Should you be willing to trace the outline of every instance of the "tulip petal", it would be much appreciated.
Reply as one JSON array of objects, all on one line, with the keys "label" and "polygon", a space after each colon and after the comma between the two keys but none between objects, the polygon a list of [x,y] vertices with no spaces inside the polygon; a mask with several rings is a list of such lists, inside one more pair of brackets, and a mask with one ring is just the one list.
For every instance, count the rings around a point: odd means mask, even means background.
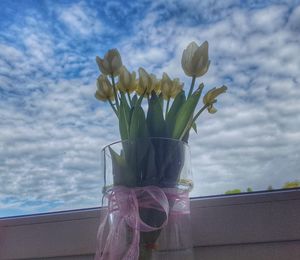
[{"label": "tulip petal", "polygon": [[96,61],[100,71],[105,75],[109,75],[109,71],[107,65],[104,64],[104,60],[97,56],[96,59]]},{"label": "tulip petal", "polygon": [[193,76],[193,68],[191,62],[192,64],[192,60],[195,53],[198,48],[198,46],[195,42],[191,42],[183,52],[181,61],[182,67],[186,75],[191,76]]},{"label": "tulip petal", "polygon": [[207,108],[209,113],[213,114],[217,112],[217,109],[212,105],[211,105]]},{"label": "tulip petal", "polygon": [[122,67],[122,62],[121,57],[117,49],[111,49],[105,54],[104,59],[99,58],[97,55],[96,60],[96,61],[98,65],[101,72],[105,75],[112,75],[117,76],[121,67]]},{"label": "tulip petal", "polygon": [[183,52],[181,63],[183,69],[186,75],[190,76],[199,77],[203,75],[207,72],[209,66],[208,51],[208,42],[206,41],[202,43],[200,47],[194,42],[191,42]]},{"label": "tulip petal", "polygon": [[95,98],[101,101],[106,101],[107,100],[106,96],[103,95],[100,91],[96,91],[95,96]]},{"label": "tulip petal", "polygon": [[112,60],[111,65],[112,73],[114,76],[118,76],[119,74],[120,69],[122,66],[122,62],[120,57],[114,57]]}]

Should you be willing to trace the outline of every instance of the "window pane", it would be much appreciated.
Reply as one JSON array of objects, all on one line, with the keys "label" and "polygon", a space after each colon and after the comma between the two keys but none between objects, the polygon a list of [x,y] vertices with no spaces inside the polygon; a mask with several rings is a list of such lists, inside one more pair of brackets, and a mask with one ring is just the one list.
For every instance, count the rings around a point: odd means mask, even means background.
[{"label": "window pane", "polygon": [[160,77],[166,71],[172,78],[181,77],[187,91],[192,80],[185,76],[181,67],[181,54],[189,42],[195,41],[199,44],[207,40],[209,44],[210,69],[206,75],[198,79],[196,85],[204,81],[206,91],[215,86],[228,85],[228,92],[220,97],[215,105],[218,110],[216,114],[203,113],[197,122],[198,134],[190,133],[190,143],[195,184],[191,195],[195,197],[221,194],[298,187],[300,179],[300,102],[299,77],[300,65],[300,5],[295,1],[246,1],[241,4],[236,1],[155,1],[151,3],[140,1],[64,1],[27,0],[15,1],[0,1],[0,217],[100,206],[103,179],[100,173],[100,148],[119,139],[117,121],[108,103],[100,102],[94,98],[96,87],[95,81],[99,74],[95,59],[96,55],[102,57],[109,48],[119,48],[123,62],[131,72],[141,66]]}]

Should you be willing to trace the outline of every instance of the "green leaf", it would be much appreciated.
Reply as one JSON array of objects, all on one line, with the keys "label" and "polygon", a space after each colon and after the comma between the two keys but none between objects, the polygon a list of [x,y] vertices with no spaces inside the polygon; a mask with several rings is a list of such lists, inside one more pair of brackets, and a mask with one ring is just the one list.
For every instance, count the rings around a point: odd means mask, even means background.
[{"label": "green leaf", "polygon": [[186,132],[181,134],[183,135],[180,136],[182,136],[181,140],[187,143],[188,143],[189,135],[190,131],[189,131],[191,127],[188,129],[188,126],[192,124],[193,117],[191,116],[189,121],[188,122],[186,127],[184,131]]},{"label": "green leaf", "polygon": [[135,106],[138,99],[137,96],[137,94],[135,94],[132,99],[132,106]]},{"label": "green leaf", "polygon": [[130,126],[129,131],[129,139],[132,140],[143,138],[147,137],[146,126],[146,121],[144,112],[141,106],[136,106],[138,107],[134,107],[132,113]]},{"label": "green leaf", "polygon": [[149,132],[149,136],[152,137],[164,137],[165,135],[165,122],[163,114],[163,111],[160,98],[156,95],[154,91],[153,90],[149,104],[147,116],[147,125]]},{"label": "green leaf", "polygon": [[[160,102],[161,107],[163,110],[164,104],[164,99],[162,93],[160,93],[158,97]],[[154,91],[154,93],[155,93],[155,92]]]},{"label": "green leaf", "polygon": [[144,95],[145,93],[139,97],[135,103],[134,107],[135,106],[136,107],[140,107],[143,99],[144,97]]},{"label": "green leaf", "polygon": [[193,93],[180,108],[180,109],[177,114],[176,119],[175,125],[172,134],[172,138],[179,139],[181,139],[184,131],[189,121],[192,117],[201,95],[201,91],[199,89]]},{"label": "green leaf", "polygon": [[166,116],[166,123],[167,133],[168,137],[172,137],[172,133],[174,129],[176,118],[179,111],[182,105],[185,103],[186,99],[184,91],[182,91],[176,96],[169,111]]},{"label": "green leaf", "polygon": [[124,156],[120,155],[114,151],[111,147],[109,147],[110,155],[111,153],[112,163],[113,177],[114,181],[114,185],[116,185],[135,186],[136,182],[135,176],[132,173],[126,161]]},{"label": "green leaf", "polygon": [[120,105],[119,112],[119,128],[122,141],[123,140],[125,140],[129,138],[130,119],[130,108],[128,104],[125,96],[124,93],[121,93]]},{"label": "green leaf", "polygon": [[137,99],[136,95],[132,98],[136,99],[134,106],[131,108],[130,113],[130,118],[129,135],[129,139],[133,140],[139,138],[143,138],[147,136],[146,121],[144,111],[141,106],[142,101],[144,96],[144,94]]}]

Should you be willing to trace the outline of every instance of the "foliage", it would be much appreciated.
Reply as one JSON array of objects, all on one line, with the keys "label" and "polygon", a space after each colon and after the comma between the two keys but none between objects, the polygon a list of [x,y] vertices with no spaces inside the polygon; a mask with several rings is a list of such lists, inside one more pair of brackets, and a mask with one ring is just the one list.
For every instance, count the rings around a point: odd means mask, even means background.
[{"label": "foliage", "polygon": [[[296,180],[294,181],[286,182],[282,187],[282,189],[287,189],[300,188],[300,181]],[[224,193],[226,194],[236,194],[243,193],[243,191],[239,189],[232,189],[234,190],[229,190]],[[268,191],[270,191],[274,190],[273,187],[274,186],[269,185],[267,188]],[[246,191],[247,192],[253,192],[253,189],[250,187],[248,187]]]},{"label": "foliage", "polygon": [[[171,138],[181,140],[188,141],[189,132],[192,127],[196,132],[196,126],[195,122],[201,113],[206,110],[210,113],[214,113],[217,111],[212,105],[217,102],[216,97],[227,90],[226,86],[209,90],[204,97],[202,107],[196,112],[197,108],[204,86],[202,82],[194,92],[194,87],[196,78],[202,76],[207,72],[210,62],[208,58],[208,44],[206,41],[200,46],[193,42],[184,51],[182,57],[182,65],[184,70],[187,75],[192,77],[192,82],[187,95],[185,92],[182,84],[178,78],[172,79],[165,72],[160,80],[154,75],[148,73],[144,68],[138,68],[139,77],[137,80],[135,72],[129,72],[122,62],[121,56],[117,49],[109,50],[102,59],[97,56],[96,60],[102,74],[98,77],[97,84],[97,90],[94,96],[101,101],[108,102],[118,118],[120,134],[122,140],[157,137]],[[144,100],[146,100],[148,111],[144,109]]]},{"label": "foliage", "polygon": [[240,189],[232,189],[234,190],[229,190],[224,193],[228,195],[233,194],[238,194],[242,192]]},{"label": "foliage", "polygon": [[295,188],[299,188],[300,186],[300,181],[296,180],[295,181],[287,182],[284,184],[282,188],[285,189]]}]

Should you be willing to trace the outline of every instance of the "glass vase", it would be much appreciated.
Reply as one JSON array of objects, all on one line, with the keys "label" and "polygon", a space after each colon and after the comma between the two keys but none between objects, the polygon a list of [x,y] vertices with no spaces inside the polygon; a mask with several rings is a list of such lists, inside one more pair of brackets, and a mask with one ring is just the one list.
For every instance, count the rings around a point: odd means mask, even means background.
[{"label": "glass vase", "polygon": [[190,153],[189,146],[185,142],[177,140],[164,138],[146,138],[148,139],[129,140],[112,143],[102,149],[102,171],[104,179],[103,196],[102,202],[106,209],[106,217],[99,227],[98,236],[98,246],[95,259],[115,260],[120,259],[136,260],[165,259],[181,259],[190,260],[194,259],[192,238],[190,222],[190,208],[189,193],[193,186],[191,174]]}]

